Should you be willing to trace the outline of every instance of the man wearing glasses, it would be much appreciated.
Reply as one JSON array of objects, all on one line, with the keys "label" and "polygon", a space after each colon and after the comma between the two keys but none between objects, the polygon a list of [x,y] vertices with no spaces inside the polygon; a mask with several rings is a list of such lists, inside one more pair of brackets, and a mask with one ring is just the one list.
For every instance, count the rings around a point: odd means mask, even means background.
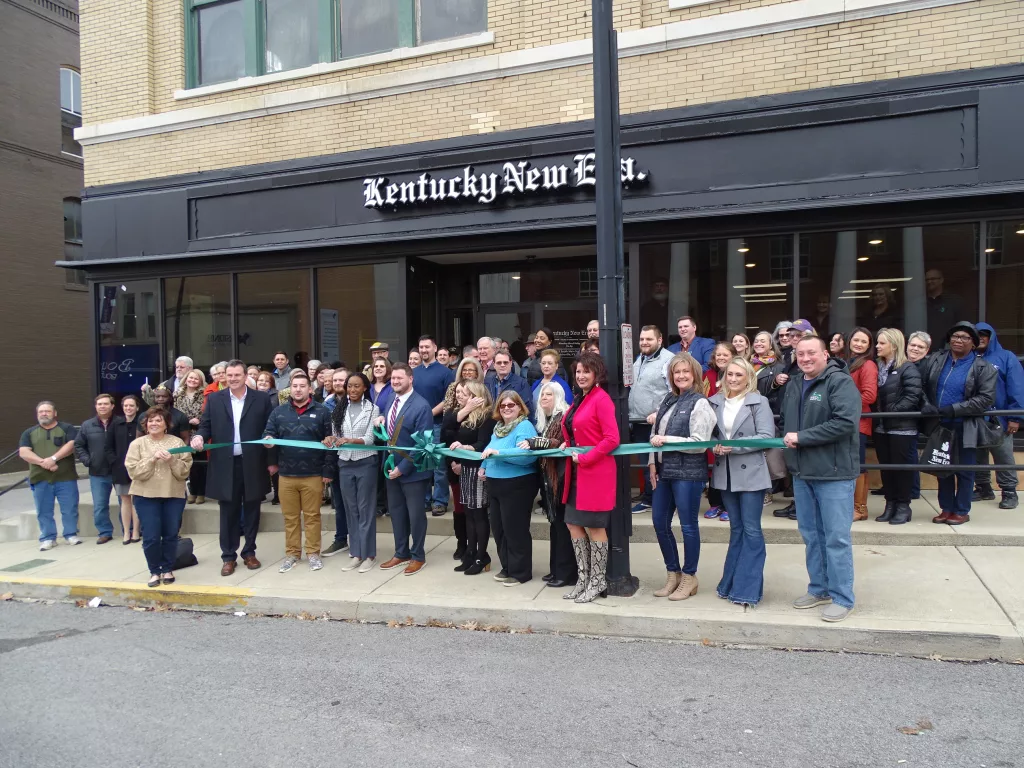
[{"label": "man wearing glasses", "polygon": [[530,412],[529,417],[533,422],[533,398],[529,384],[524,378],[513,371],[511,357],[508,351],[498,351],[494,357],[494,370],[485,377],[485,384],[493,400],[497,401],[498,395],[503,392],[509,390],[516,392],[527,406]]}]

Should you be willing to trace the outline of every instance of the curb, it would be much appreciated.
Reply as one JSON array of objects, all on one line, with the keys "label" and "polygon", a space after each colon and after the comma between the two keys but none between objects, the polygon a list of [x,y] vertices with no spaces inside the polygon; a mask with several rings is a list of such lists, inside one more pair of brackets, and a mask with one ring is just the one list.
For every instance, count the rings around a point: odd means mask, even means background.
[{"label": "curb", "polygon": [[619,611],[626,599],[613,598],[590,605],[569,604],[550,608],[499,609],[480,601],[447,599],[428,604],[374,595],[355,600],[335,599],[311,596],[262,594],[248,588],[180,585],[156,588],[124,582],[30,578],[8,578],[0,581],[0,591],[38,599],[83,600],[99,596],[108,606],[165,606],[176,609],[232,613],[243,610],[248,613],[326,616],[330,619],[456,627],[468,624],[537,632],[690,642],[711,645],[879,654],[950,660],[1024,663],[1024,637],[1012,631],[939,631],[923,629],[857,627],[852,625],[780,621],[770,614],[736,614],[736,618],[702,618],[698,616],[624,615]]}]

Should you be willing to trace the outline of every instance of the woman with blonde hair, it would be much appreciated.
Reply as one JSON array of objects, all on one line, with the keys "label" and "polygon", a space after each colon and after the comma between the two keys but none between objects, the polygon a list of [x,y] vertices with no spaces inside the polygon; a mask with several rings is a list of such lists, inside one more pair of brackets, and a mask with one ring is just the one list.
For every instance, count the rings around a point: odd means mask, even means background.
[{"label": "woman with blonde hair", "polygon": [[[700,552],[700,536],[697,519],[701,495],[707,481],[708,471],[704,448],[649,453],[650,482],[654,491],[652,510],[653,523],[667,571],[666,585],[653,594],[658,597],[668,597],[672,600],[684,600],[695,594],[699,587],[696,575]],[[703,393],[701,382],[701,365],[687,352],[675,354],[668,366],[670,389],[657,412],[650,441],[655,448],[671,443],[708,442],[716,423],[715,413]],[[671,529],[674,510],[678,510],[683,537],[684,563],[680,565],[676,540]]]},{"label": "woman with blonde hair", "polygon": [[[182,386],[178,389],[174,396],[174,407],[182,413],[188,421],[191,432],[195,432],[199,426],[205,401],[204,390],[206,386],[205,377],[200,369],[192,369],[184,378]],[[189,476],[187,504],[205,503],[206,471],[207,466],[205,461],[194,461]]]},{"label": "woman with blonde hair", "polygon": [[[763,577],[766,549],[761,526],[761,518],[764,494],[771,488],[771,478],[764,449],[717,446],[712,450],[715,456],[711,485],[719,490],[730,511],[730,539],[722,577],[717,589],[718,596],[737,604],[756,605],[763,597]],[[755,371],[748,361],[737,357],[726,368],[723,389],[708,400],[716,415],[715,437],[727,440],[747,438],[767,439],[775,437],[774,417],[768,402],[758,391]]]},{"label": "woman with blonde hair", "polygon": [[[558,458],[544,458],[540,461],[542,485],[542,500],[550,526],[549,573],[542,578],[551,587],[557,588],[574,585],[578,578],[577,565],[570,535],[565,522],[565,505],[562,500],[564,489],[565,461]],[[537,390],[536,422],[539,436],[519,444],[518,448],[535,450],[559,447],[562,441],[561,422],[569,407],[562,388],[556,381],[540,384]]]},{"label": "woman with blonde hair", "polygon": [[[923,393],[923,381],[917,366],[906,358],[904,337],[900,329],[884,328],[878,332],[875,348],[877,353],[877,407],[880,412],[914,412],[919,410]],[[886,417],[874,420],[874,442],[879,464],[917,463],[917,448],[918,424],[915,418]],[[915,473],[910,471],[896,471],[881,469],[883,490],[886,502],[884,511],[876,520],[894,525],[910,522],[912,513],[910,505]]]},{"label": "woman with blonde hair", "polygon": [[[703,375],[704,385],[704,393],[707,397],[711,397],[719,393],[724,387],[725,372],[728,365],[736,356],[736,351],[732,344],[721,342],[714,347],[711,359],[711,364],[708,369]],[[723,522],[729,522],[729,515],[720,490],[709,484],[707,494],[709,507],[703,516],[707,519],[718,519]],[[708,456],[709,464],[712,460],[709,452]]]},{"label": "woman with blonde hair", "polygon": [[[449,473],[459,481],[452,486],[453,498],[462,512],[456,518],[456,533],[463,552],[456,551],[460,564],[454,570],[471,576],[490,570],[490,558],[487,552],[490,533],[487,480],[479,475],[481,461],[457,459],[450,461]],[[491,439],[496,423],[493,418],[491,398],[482,380],[464,379],[455,386],[458,410],[445,413],[442,426],[442,438],[451,448],[481,453]]]}]

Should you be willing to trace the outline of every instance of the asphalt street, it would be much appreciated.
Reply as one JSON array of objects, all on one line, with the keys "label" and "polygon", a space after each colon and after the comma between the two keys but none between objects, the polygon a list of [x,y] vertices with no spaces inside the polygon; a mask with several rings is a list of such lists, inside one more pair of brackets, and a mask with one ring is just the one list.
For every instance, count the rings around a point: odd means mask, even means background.
[{"label": "asphalt street", "polygon": [[65,604],[1,602],[0,611],[0,764],[3,768],[239,765],[250,766],[558,766],[712,767],[723,766],[908,766],[1011,768],[1024,765],[1024,665],[974,664],[838,654],[712,648],[680,644],[410,627],[397,628],[284,618],[80,608]]}]

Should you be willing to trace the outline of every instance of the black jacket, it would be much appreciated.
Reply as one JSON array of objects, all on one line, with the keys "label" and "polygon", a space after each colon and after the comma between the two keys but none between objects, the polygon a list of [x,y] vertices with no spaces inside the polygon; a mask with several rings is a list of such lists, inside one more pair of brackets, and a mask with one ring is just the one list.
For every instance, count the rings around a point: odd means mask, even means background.
[{"label": "black jacket", "polygon": [[[985,411],[991,408],[995,402],[998,374],[997,370],[980,356],[976,355],[966,379],[964,400],[953,405],[953,416],[963,421],[963,448],[973,448],[977,447],[978,431],[978,424]],[[952,353],[947,349],[921,361],[921,369],[923,373],[923,391],[922,406],[927,405],[937,407],[939,402],[937,390],[940,375],[947,359]],[[921,433],[930,433],[939,423],[939,419],[931,419],[920,427]]]},{"label": "black jacket", "polygon": [[791,474],[806,481],[821,480],[853,480],[860,474],[859,449],[859,424],[862,405],[860,394],[852,378],[840,362],[830,358],[823,373],[813,382],[805,397],[803,391],[803,374],[793,375],[785,386],[782,407],[782,434],[797,432],[799,441],[798,448],[784,450],[786,462]]},{"label": "black jacket", "polygon": [[[878,412],[913,412],[919,410],[922,402],[922,378],[917,366],[909,360],[890,372],[884,384],[879,386],[875,407]],[[874,431],[892,432],[906,430],[918,431],[918,419],[913,417],[903,418],[874,418]]]},{"label": "black jacket", "polygon": [[[242,461],[244,496],[245,502],[262,501],[270,489],[270,477],[267,470],[268,464],[276,464],[277,450],[265,448],[261,445],[242,445]],[[197,433],[208,443],[230,443],[234,441],[234,427],[229,388],[209,394]],[[229,447],[210,451],[207,478],[206,497],[225,502],[232,502],[234,466],[233,450]],[[240,423],[240,441],[261,440],[266,426],[274,407],[272,398],[255,390],[247,390]]]},{"label": "black jacket", "polygon": [[[303,441],[321,442],[327,437],[332,435],[331,414],[323,404],[311,401],[300,415],[292,401],[280,406],[273,411],[268,420],[264,432],[264,437]],[[278,447],[278,462],[280,475],[286,477],[316,477],[335,478],[337,471],[336,451],[308,448]]]},{"label": "black jacket", "polygon": [[[472,445],[477,452],[482,452],[487,446],[491,438],[496,422],[489,416],[485,417],[476,427],[467,427],[464,422],[459,422],[457,418],[458,411],[454,409],[445,413],[443,418],[440,439],[445,446],[450,446],[454,441],[464,445]],[[451,461],[458,461],[467,467],[478,467],[483,463],[445,458],[449,483],[458,483],[459,478],[451,469]]]},{"label": "black jacket", "polygon": [[98,417],[87,419],[81,425],[74,441],[74,451],[79,462],[88,468],[90,476],[104,477],[112,475],[117,459],[114,443],[114,426],[117,419],[124,420],[117,416],[113,416],[105,429]]},{"label": "black jacket", "polygon": [[140,434],[139,428],[141,413],[138,413],[133,421],[129,422],[122,416],[114,417],[112,427],[115,457],[115,461],[112,468],[113,483],[120,485],[130,485],[132,481],[125,467],[124,462],[129,446]]}]

